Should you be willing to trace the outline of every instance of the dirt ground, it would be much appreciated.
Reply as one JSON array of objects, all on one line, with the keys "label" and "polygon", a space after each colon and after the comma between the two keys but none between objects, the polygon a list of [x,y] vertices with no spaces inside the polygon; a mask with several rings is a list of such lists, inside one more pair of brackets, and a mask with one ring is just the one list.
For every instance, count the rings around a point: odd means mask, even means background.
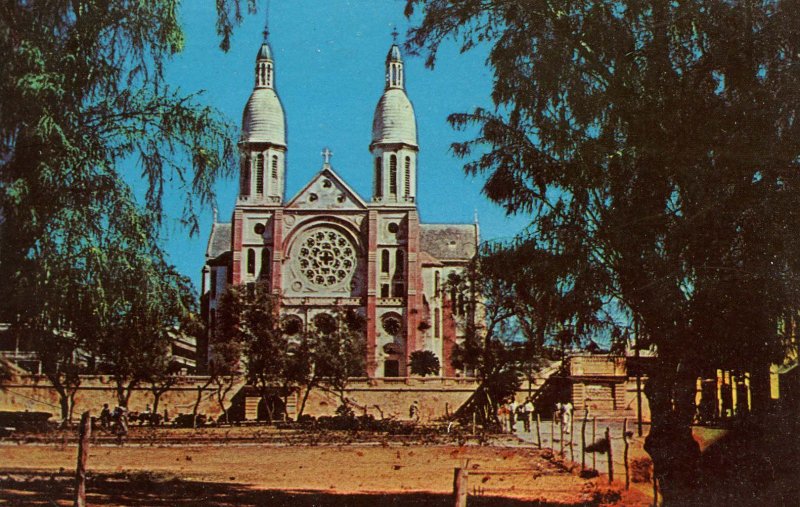
[{"label": "dirt ground", "polygon": [[[548,452],[525,448],[462,446],[383,446],[377,445],[305,446],[239,445],[221,446],[94,446],[90,452],[88,466],[94,479],[89,483],[89,503],[96,505],[401,505],[419,506],[450,505],[454,467],[467,467],[470,473],[469,490],[476,505],[648,505],[648,499],[634,491],[620,495],[618,487],[610,490],[603,479],[583,479],[559,461],[549,459]],[[76,449],[73,445],[23,445],[0,445],[0,505],[68,505],[71,489],[70,471],[74,469]]]}]

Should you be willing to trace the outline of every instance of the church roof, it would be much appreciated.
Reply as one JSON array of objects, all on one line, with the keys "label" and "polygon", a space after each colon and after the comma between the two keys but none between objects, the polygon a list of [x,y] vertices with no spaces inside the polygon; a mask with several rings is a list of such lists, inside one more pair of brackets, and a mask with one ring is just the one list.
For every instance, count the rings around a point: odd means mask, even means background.
[{"label": "church roof", "polygon": [[251,95],[243,112],[242,129],[242,140],[246,142],[252,142],[269,143],[286,147],[286,132],[284,111],[280,101],[273,88],[256,88]]},{"label": "church roof", "polygon": [[216,258],[230,250],[231,244],[231,223],[213,223],[206,252],[206,257],[210,259]]},{"label": "church roof", "polygon": [[472,224],[420,224],[420,249],[425,252],[440,260],[471,260],[476,254],[477,233],[476,226]]},{"label": "church roof", "polygon": [[374,114],[372,130],[372,143],[402,143],[417,147],[416,121],[413,107],[404,90],[400,88],[388,88],[384,93],[379,101]]}]

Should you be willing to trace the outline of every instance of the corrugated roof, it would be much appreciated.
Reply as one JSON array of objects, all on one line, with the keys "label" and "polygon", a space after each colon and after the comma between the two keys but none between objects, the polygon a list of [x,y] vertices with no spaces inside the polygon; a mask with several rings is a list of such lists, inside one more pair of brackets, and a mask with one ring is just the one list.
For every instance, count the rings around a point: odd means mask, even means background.
[{"label": "corrugated roof", "polygon": [[472,224],[420,224],[420,249],[425,252],[440,260],[470,260],[476,255],[476,227]]},{"label": "corrugated roof", "polygon": [[207,248],[206,255],[207,258],[216,258],[230,250],[231,244],[231,223],[213,223],[211,232]]}]

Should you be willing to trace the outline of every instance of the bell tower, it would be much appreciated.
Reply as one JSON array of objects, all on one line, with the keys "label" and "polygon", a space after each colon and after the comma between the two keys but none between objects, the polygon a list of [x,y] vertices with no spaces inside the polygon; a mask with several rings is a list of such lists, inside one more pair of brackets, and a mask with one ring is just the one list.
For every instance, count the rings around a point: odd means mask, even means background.
[{"label": "bell tower", "polygon": [[374,113],[370,150],[373,162],[373,203],[391,205],[414,206],[416,198],[416,176],[418,151],[415,114],[412,105],[405,92],[404,62],[398,45],[393,42],[385,61],[385,89]]}]

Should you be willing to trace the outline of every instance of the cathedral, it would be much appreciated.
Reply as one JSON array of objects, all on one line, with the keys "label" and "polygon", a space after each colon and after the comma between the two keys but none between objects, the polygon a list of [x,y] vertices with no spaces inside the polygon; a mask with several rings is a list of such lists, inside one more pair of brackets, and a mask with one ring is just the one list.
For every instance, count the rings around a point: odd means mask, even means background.
[{"label": "cathedral", "polygon": [[324,149],[322,167],[294,197],[285,199],[285,185],[287,145],[285,115],[276,88],[278,69],[266,37],[256,56],[254,89],[244,109],[239,147],[241,159],[239,194],[229,223],[213,223],[202,276],[203,310],[212,329],[219,298],[228,284],[266,283],[277,297],[287,333],[298,332],[321,315],[343,308],[357,311],[366,319],[366,372],[369,377],[408,377],[408,359],[413,351],[430,351],[440,360],[442,377],[458,375],[450,363],[453,346],[463,338],[464,328],[459,306],[444,285],[451,273],[461,273],[477,252],[478,224],[420,224],[416,198],[418,170],[423,179],[431,171],[418,165],[419,150],[415,113],[407,94],[403,60],[399,46],[392,44],[385,61],[385,87],[374,111],[367,169],[373,176],[372,197],[365,201],[333,170],[330,150]]}]

